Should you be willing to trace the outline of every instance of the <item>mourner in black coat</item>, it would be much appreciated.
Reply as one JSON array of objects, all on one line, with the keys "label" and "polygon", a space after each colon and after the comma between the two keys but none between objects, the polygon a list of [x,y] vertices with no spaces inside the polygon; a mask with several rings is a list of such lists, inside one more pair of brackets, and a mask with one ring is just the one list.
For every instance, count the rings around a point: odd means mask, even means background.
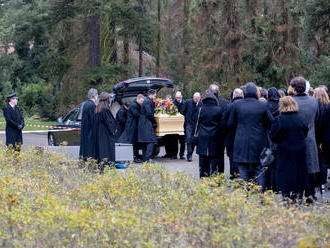
[{"label": "mourner in black coat", "polygon": [[142,105],[140,119],[139,117],[138,132],[138,140],[139,142],[144,144],[144,160],[147,161],[154,162],[152,161],[151,161],[153,154],[154,145],[157,141],[157,139],[155,133],[155,128],[158,126],[154,117],[154,112],[155,106],[153,100],[156,96],[156,91],[154,90],[149,90],[148,95],[145,99]]},{"label": "mourner in black coat", "polygon": [[124,131],[119,139],[119,143],[124,143],[133,144],[134,156],[134,161],[137,162],[141,162],[138,158],[138,152],[139,148],[138,143],[138,128],[139,120],[141,113],[141,106],[144,100],[144,96],[141,94],[139,94],[136,100],[131,103],[128,112],[127,116],[127,120]]},{"label": "mourner in black coat", "polygon": [[230,114],[228,125],[229,128],[235,130],[234,150],[233,155],[233,161],[237,164],[241,178],[246,181],[256,178],[259,185],[264,186],[264,176],[262,176],[262,171],[263,169],[260,164],[260,155],[263,149],[268,146],[267,134],[266,132],[268,128],[270,128],[273,118],[269,112],[266,103],[258,100],[257,93],[257,89],[254,83],[248,83],[245,90],[245,98],[233,104],[233,109]]},{"label": "mourner in black coat", "polygon": [[233,104],[237,101],[242,100],[244,95],[242,90],[238,88],[233,91],[232,96],[232,101],[228,106],[224,112],[222,119],[222,128],[224,135],[225,133],[224,140],[224,146],[226,147],[228,158],[229,156],[230,164],[230,174],[232,178],[236,176],[238,174],[238,170],[233,160],[233,150],[235,135],[235,130],[231,129],[228,128],[228,123],[230,115],[231,112],[233,108]]},{"label": "mourner in black coat", "polygon": [[194,95],[193,99],[190,99],[186,101],[184,107],[185,125],[185,135],[187,146],[187,159],[190,163],[192,160],[192,156],[195,146],[196,145],[192,143],[197,121],[199,108],[202,106],[202,102],[200,101],[201,95],[200,97],[200,93],[196,92]]},{"label": "mourner in black coat", "polygon": [[111,164],[111,162],[115,162],[115,138],[117,130],[117,123],[110,110],[110,104],[109,93],[103,92],[100,96],[100,101],[95,111],[95,126],[94,124],[95,131],[95,135],[96,141],[95,139],[96,149],[96,157],[102,169],[107,165]]},{"label": "mourner in black coat", "polygon": [[298,113],[298,106],[291,96],[287,96],[280,99],[280,107],[281,115],[277,117],[273,124],[270,132],[271,138],[277,145],[278,143],[276,154],[277,159],[276,162],[276,180],[277,190],[282,191],[283,197],[290,197],[290,192],[294,192],[293,198],[299,191],[302,198],[302,192],[308,188],[308,170],[305,156],[306,150],[306,145],[305,140],[308,133],[308,124],[304,119],[302,115]]},{"label": "mourner in black coat", "polygon": [[94,118],[95,114],[95,110],[96,106],[95,101],[97,97],[97,92],[96,90],[96,95],[93,96],[93,98],[86,100],[83,104],[82,118],[81,125],[80,147],[80,151],[79,154],[82,159],[86,160],[89,158],[95,158],[95,143],[94,126],[95,122]]},{"label": "mourner in black coat", "polygon": [[24,119],[22,114],[20,110],[17,106],[17,99],[18,99],[15,93],[13,93],[7,97],[8,101],[8,105],[4,108],[3,113],[4,116],[6,121],[6,145],[8,146],[12,146],[16,151],[20,151],[20,146],[23,144],[22,131],[24,127]]},{"label": "mourner in black coat", "polygon": [[122,105],[118,112],[117,111],[116,118],[117,122],[119,126],[119,137],[122,134],[125,129],[128,113],[129,104],[128,103],[124,103],[126,104]]},{"label": "mourner in black coat", "polygon": [[220,161],[219,154],[219,150],[221,146],[221,122],[223,111],[224,109],[218,106],[218,102],[216,97],[213,93],[208,93],[203,100],[200,112],[200,120],[198,126],[198,133],[197,154],[199,154],[199,159],[200,177],[204,177],[209,176],[214,173],[219,171],[223,172],[223,168],[220,169],[217,167],[222,166]]},{"label": "mourner in black coat", "polygon": [[[218,103],[219,106],[225,111],[226,111],[230,102],[227,100],[221,97],[220,96],[220,90],[218,85],[216,84],[211,84],[208,89],[208,92],[212,93],[216,96]],[[224,141],[225,137],[220,137],[220,142],[219,155],[221,166],[218,168],[224,168],[224,152],[225,148]],[[218,171],[219,173],[223,173],[223,171]],[[222,133],[225,134],[225,132]]]},{"label": "mourner in black coat", "polygon": [[[276,178],[275,180],[276,173],[275,169],[276,165],[276,153],[277,145],[269,139],[270,143],[270,148],[272,149],[273,153],[275,156],[275,160],[272,165],[270,165],[268,170],[267,170],[265,174],[266,180],[266,188],[269,189],[276,190]],[[271,87],[268,91],[268,94],[267,107],[269,111],[275,119],[279,114],[279,100],[281,97],[278,91],[275,87]],[[267,134],[269,137],[269,132]]]},{"label": "mourner in black coat", "polygon": [[[176,94],[176,98],[173,103],[174,103],[176,107],[177,107],[180,114],[184,115],[184,110],[185,102],[182,98],[182,96],[181,92],[177,92]],[[184,135],[180,135],[179,137],[180,149],[179,153],[180,159],[184,159],[185,147],[185,137]],[[179,151],[176,151],[176,155],[178,152]]]}]

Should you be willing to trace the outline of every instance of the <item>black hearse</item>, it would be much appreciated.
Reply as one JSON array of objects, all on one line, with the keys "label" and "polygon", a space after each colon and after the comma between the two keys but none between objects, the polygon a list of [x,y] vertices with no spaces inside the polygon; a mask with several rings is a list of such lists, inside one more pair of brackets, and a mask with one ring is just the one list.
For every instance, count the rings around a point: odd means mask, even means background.
[{"label": "black hearse", "polygon": [[[153,89],[158,92],[163,89],[174,89],[173,81],[165,78],[142,77],[140,78],[135,78],[120,82],[115,85],[112,92],[111,97],[111,109],[112,113],[115,117],[122,104],[126,102],[130,102],[136,98],[138,94],[142,94],[147,95],[148,89]],[[58,123],[54,125],[49,129],[48,136],[48,146],[57,146],[61,144],[64,144],[68,146],[80,146],[80,132],[82,113],[83,106],[84,102],[78,105],[66,115],[63,117],[58,118]],[[159,151],[159,149],[155,149],[156,155]]]}]

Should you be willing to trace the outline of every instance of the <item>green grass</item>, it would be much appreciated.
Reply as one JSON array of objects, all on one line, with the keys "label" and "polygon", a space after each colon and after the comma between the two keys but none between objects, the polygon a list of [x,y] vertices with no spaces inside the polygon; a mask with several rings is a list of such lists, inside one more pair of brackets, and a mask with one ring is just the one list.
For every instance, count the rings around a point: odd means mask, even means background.
[{"label": "green grass", "polygon": [[[45,125],[50,126],[56,124],[56,122],[48,121],[43,121],[43,120],[28,118],[30,119],[25,119],[25,125]],[[23,131],[27,131],[44,130],[48,130],[48,128],[46,127],[33,127],[25,126],[23,130]],[[4,117],[0,117],[0,130],[4,130],[6,125]]]}]

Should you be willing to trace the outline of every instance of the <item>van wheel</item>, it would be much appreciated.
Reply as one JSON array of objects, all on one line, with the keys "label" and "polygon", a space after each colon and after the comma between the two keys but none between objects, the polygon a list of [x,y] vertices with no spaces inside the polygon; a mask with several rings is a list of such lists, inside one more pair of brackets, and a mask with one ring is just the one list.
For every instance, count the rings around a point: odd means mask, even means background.
[{"label": "van wheel", "polygon": [[51,146],[56,146],[55,137],[53,133],[50,133],[48,136],[48,145]]},{"label": "van wheel", "polygon": [[160,148],[157,144],[156,146],[155,144],[153,153],[154,157],[158,156],[158,155],[160,152]]}]

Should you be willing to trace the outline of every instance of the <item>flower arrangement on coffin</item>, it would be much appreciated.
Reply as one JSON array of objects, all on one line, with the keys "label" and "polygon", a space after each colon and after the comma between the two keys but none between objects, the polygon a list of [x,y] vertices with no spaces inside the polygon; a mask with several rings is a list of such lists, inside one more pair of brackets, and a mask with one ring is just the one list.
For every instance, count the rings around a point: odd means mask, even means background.
[{"label": "flower arrangement on coffin", "polygon": [[155,106],[155,114],[163,114],[172,115],[177,115],[179,113],[177,107],[170,101],[162,99],[156,99],[154,100]]},{"label": "flower arrangement on coffin", "polygon": [[160,99],[156,99],[154,100],[155,104],[155,118],[157,125],[155,132],[157,136],[163,136],[169,134],[173,134],[184,135],[184,117],[180,114],[179,113],[177,108],[171,101]]}]

